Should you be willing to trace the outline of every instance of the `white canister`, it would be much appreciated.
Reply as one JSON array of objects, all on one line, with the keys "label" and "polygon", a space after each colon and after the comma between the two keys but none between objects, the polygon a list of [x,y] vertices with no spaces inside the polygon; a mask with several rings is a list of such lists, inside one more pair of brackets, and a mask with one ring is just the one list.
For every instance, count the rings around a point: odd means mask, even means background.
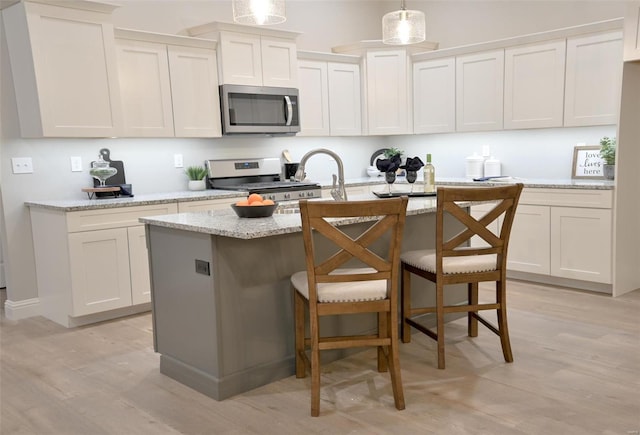
[{"label": "white canister", "polygon": [[473,155],[466,158],[466,178],[470,179],[483,177],[484,171],[484,158],[474,153]]},{"label": "white canister", "polygon": [[484,177],[490,177],[501,176],[501,162],[497,159],[492,156],[484,161]]}]

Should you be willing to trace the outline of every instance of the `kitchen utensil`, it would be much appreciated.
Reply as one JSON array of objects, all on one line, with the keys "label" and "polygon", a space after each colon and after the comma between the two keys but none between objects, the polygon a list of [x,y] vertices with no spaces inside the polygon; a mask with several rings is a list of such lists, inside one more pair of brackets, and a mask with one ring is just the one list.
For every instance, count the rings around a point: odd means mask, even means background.
[{"label": "kitchen utensil", "polygon": [[288,150],[284,150],[282,153],[283,157],[287,163],[292,163],[293,161],[290,154]]},{"label": "kitchen utensil", "polygon": [[293,181],[295,175],[298,170],[299,166],[299,163],[286,163],[284,164],[285,168],[285,179]]}]

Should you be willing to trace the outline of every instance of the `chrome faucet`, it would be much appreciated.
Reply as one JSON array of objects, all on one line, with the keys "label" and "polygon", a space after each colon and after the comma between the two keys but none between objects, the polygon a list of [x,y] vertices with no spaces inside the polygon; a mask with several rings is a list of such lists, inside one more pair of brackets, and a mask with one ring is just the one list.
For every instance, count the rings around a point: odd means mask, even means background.
[{"label": "chrome faucet", "polygon": [[336,174],[332,174],[333,182],[331,193],[332,198],[337,201],[347,201],[347,195],[344,182],[344,172],[343,163],[340,157],[333,151],[326,149],[315,149],[310,151],[303,156],[301,160],[297,171],[294,177],[294,181],[302,181],[306,175],[304,171],[305,165],[308,159],[312,156],[320,153],[329,155],[336,161],[338,168],[338,178]]}]

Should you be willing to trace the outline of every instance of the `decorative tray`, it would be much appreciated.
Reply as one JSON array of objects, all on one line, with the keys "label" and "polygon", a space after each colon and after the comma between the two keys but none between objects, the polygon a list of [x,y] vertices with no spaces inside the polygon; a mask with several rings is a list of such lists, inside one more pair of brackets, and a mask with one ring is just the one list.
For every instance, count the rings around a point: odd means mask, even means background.
[{"label": "decorative tray", "polygon": [[413,197],[433,197],[437,195],[436,192],[429,193],[421,192],[393,192],[389,193],[385,192],[373,192],[377,197],[382,198],[387,198],[404,196]]}]

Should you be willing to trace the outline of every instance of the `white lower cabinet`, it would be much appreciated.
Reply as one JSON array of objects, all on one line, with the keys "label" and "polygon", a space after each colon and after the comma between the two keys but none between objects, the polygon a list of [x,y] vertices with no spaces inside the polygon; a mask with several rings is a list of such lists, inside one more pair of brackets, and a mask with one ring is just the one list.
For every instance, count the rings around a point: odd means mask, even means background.
[{"label": "white lower cabinet", "polygon": [[178,213],[177,203],[130,207],[123,207],[67,212],[34,207],[30,208],[39,297],[42,308],[42,315],[66,327],[77,326],[149,309],[150,295],[150,284],[146,241],[144,225],[138,221],[139,217]]},{"label": "white lower cabinet", "polygon": [[612,249],[612,210],[562,207],[551,207],[551,275],[561,277],[603,283],[611,283]]},{"label": "white lower cabinet", "polygon": [[128,306],[132,303],[129,260],[128,237],[126,228],[113,229],[73,233],[69,235],[69,253],[71,269],[71,278],[73,307],[72,312],[73,316],[79,316]]},{"label": "white lower cabinet", "polygon": [[523,272],[545,276],[593,283],[612,284],[612,209],[613,199],[612,190],[524,189],[516,213],[510,238],[508,258],[508,270],[514,272]]},{"label": "white lower cabinet", "polygon": [[550,271],[550,241],[549,237],[550,227],[550,207],[520,204],[517,209],[510,238],[507,266],[509,270],[548,275]]}]

